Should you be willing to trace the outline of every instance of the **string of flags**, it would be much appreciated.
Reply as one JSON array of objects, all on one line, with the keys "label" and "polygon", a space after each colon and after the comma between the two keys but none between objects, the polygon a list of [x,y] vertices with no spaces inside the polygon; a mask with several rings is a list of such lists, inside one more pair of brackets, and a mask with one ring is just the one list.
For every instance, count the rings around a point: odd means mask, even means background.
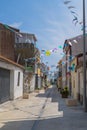
[{"label": "string of flags", "polygon": [[[65,0],[67,1],[64,1],[65,6],[66,5],[70,12],[73,16],[73,20],[72,21],[75,25],[76,27],[77,23],[80,24],[81,28],[82,31],[83,29],[83,22],[81,21],[79,21],[78,16],[79,16],[78,13],[73,9],[76,9],[76,7],[72,5],[71,4],[72,0],[68,1],[70,0]],[[87,28],[87,26],[84,27]],[[86,31],[87,31],[87,30],[86,29]]]},{"label": "string of flags", "polygon": [[[53,53],[55,53],[59,52],[59,49],[63,49],[63,46],[59,45],[58,48],[54,48],[50,50],[44,50],[46,49],[41,50],[41,55],[43,56],[44,55],[49,56]],[[63,53],[62,52],[62,54],[63,54]]]},{"label": "string of flags", "polygon": [[68,69],[72,71],[76,70],[75,69],[75,64],[73,63]]},{"label": "string of flags", "polygon": [[[44,54],[40,54],[43,56],[46,55],[44,56],[49,56],[54,52],[49,51],[51,50],[46,50]],[[64,56],[65,54],[64,53],[60,53],[60,55]],[[55,53],[59,52],[57,51],[55,52],[53,53]]]},{"label": "string of flags", "polygon": [[68,1],[64,1],[64,3],[70,11],[70,12],[73,16],[74,17],[72,21],[75,25],[78,23],[78,16],[77,18],[78,14],[74,11],[72,10],[75,9],[75,6],[69,5],[71,4],[71,0],[70,1],[66,0]]},{"label": "string of flags", "polygon": [[[72,65],[68,67],[68,70],[71,71],[75,71],[76,66],[75,66],[74,62]],[[57,65],[51,65],[51,68],[57,67]]]},{"label": "string of flags", "polygon": [[[75,71],[75,69],[76,67],[74,63],[72,65],[68,67],[68,70],[71,71]],[[63,60],[62,65],[66,65],[65,64],[70,62],[71,61],[66,61],[64,62]],[[70,58],[70,60],[71,60],[71,59]]]},{"label": "string of flags", "polygon": [[[45,56],[43,55],[49,56],[53,53],[59,53],[59,49],[63,49],[65,47],[70,45],[71,46],[72,46],[72,42],[74,42],[76,44],[79,42],[75,39],[72,40],[70,41],[71,40],[66,40],[65,45],[64,43],[64,47],[61,45],[58,46],[58,48],[54,48],[50,50],[44,50],[46,49],[41,50],[41,56]],[[62,53],[59,54],[63,56],[65,55],[62,51]],[[82,38],[80,36],[77,38]]]},{"label": "string of flags", "polygon": [[[73,9],[76,9],[76,7],[72,5],[71,4],[72,0],[63,0],[65,5],[66,5],[70,12],[73,16],[73,18],[72,22],[76,25],[77,25],[77,23],[81,25],[81,30],[83,30],[83,22],[81,21],[79,21],[78,16],[79,16],[78,13]],[[63,46],[59,45],[58,48],[55,48],[51,50],[42,50],[41,53],[47,55],[45,56],[49,56],[53,53],[57,53],[58,51],[58,49],[63,49]],[[71,41],[68,40],[68,44],[63,44],[66,46],[70,45],[71,46],[72,46],[72,42],[77,43],[79,42],[75,39]],[[60,55],[64,56],[65,54],[64,53],[60,53]],[[84,27],[87,28],[87,26]],[[82,37],[77,37],[80,38]],[[87,35],[86,33],[85,35]]]},{"label": "string of flags", "polygon": [[[76,11],[76,7],[72,5],[71,4],[72,0],[64,0],[64,4],[66,5],[70,12],[73,16],[72,23],[74,23],[75,27],[78,23],[81,27],[82,32],[83,30],[83,23],[81,20],[80,22],[78,16],[79,16],[77,12]],[[59,48],[62,49],[64,48],[62,46],[58,46],[58,48],[55,48],[51,50],[43,50],[40,52],[46,55],[46,56],[50,56],[52,52],[53,53],[57,53]],[[68,41],[68,44],[65,44],[65,46],[69,46],[68,45],[72,46],[72,42],[76,43],[77,45],[78,41],[79,40],[75,39],[71,41]],[[75,64],[73,64],[69,67],[67,68],[71,71],[74,71],[75,69]],[[62,62],[62,64],[65,64],[66,62],[69,63],[73,58],[73,56],[69,56],[68,61]],[[63,53],[61,53],[61,55],[66,55]],[[87,26],[84,27],[87,28]],[[80,38],[82,37],[77,37]],[[55,66],[50,66],[53,67]],[[85,35],[87,35],[86,33]]]}]

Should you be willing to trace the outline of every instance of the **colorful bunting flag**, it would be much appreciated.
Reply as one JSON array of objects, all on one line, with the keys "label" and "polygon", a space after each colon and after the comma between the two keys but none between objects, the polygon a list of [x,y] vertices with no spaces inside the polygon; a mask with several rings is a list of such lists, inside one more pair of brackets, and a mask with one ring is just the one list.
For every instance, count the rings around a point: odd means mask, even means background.
[{"label": "colorful bunting flag", "polygon": [[61,45],[57,48],[63,49],[63,47]]},{"label": "colorful bunting flag", "polygon": [[78,15],[76,12],[72,11],[69,11],[73,14]]},{"label": "colorful bunting flag", "polygon": [[78,21],[78,19],[75,15],[74,18],[72,21]]},{"label": "colorful bunting flag", "polygon": [[55,48],[51,51],[54,52],[58,51],[57,50],[57,48]]},{"label": "colorful bunting flag", "polygon": [[68,9],[72,9],[76,7],[73,6],[69,6]]},{"label": "colorful bunting flag", "polygon": [[51,53],[48,49],[45,54],[47,55],[45,56],[50,56],[51,54]]},{"label": "colorful bunting flag", "polygon": [[52,50],[49,51],[52,52]]},{"label": "colorful bunting flag", "polygon": [[45,52],[45,50],[41,50],[41,52]]},{"label": "colorful bunting flag", "polygon": [[64,63],[66,62],[62,62],[62,65],[66,64]]},{"label": "colorful bunting flag", "polygon": [[41,54],[41,57],[45,56],[43,55],[45,54]]},{"label": "colorful bunting flag", "polygon": [[72,59],[72,56],[69,56],[69,61],[73,60]]},{"label": "colorful bunting flag", "polygon": [[64,4],[68,4],[72,1],[65,1]]}]

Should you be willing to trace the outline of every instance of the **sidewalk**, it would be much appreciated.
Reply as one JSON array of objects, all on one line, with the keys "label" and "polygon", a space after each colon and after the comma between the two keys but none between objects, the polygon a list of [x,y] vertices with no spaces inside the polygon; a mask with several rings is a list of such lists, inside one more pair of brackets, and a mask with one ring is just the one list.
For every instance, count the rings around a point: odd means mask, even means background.
[{"label": "sidewalk", "polygon": [[13,101],[9,101],[6,103],[0,105],[0,128],[2,128],[5,123],[15,121],[31,120],[33,121],[30,123],[32,127],[32,125],[34,120],[37,119],[40,109],[41,109],[44,102],[46,98],[47,93],[45,93],[45,95],[43,99],[40,99],[37,95],[40,93],[44,94],[44,90],[40,90],[40,92],[39,93],[35,92],[29,94],[29,99],[18,99]]}]

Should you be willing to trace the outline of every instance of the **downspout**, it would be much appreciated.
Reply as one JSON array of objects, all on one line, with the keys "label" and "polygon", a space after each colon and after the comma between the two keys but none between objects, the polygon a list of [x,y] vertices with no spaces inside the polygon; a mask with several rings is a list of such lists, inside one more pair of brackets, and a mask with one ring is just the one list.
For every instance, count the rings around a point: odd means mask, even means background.
[{"label": "downspout", "polygon": [[[72,89],[71,82],[71,69],[70,71],[70,77],[69,84],[70,96],[71,96]],[[70,45],[70,60],[69,58],[70,62],[69,63],[71,67],[72,54],[72,47]]]}]

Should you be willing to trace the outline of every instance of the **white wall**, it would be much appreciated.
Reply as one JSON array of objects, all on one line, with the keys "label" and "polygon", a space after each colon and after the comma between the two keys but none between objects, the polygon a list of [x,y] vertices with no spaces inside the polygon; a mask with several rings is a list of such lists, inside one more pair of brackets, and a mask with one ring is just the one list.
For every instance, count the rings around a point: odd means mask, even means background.
[{"label": "white wall", "polygon": [[[14,71],[14,99],[19,98],[17,97],[22,97],[23,95],[23,73],[20,69],[16,68],[18,69]],[[17,85],[18,79],[18,72],[20,72],[19,86]]]},{"label": "white wall", "polygon": [[[20,97],[23,96],[23,69],[21,69],[21,68],[16,66],[9,63],[4,62],[0,61],[0,67],[4,69],[10,70],[10,99],[15,99]],[[20,72],[20,82],[19,86],[17,86],[18,76],[18,72]]]},{"label": "white wall", "polygon": [[1,61],[0,62],[0,67],[4,68],[5,69],[11,70],[15,70],[16,67],[14,65]]}]

